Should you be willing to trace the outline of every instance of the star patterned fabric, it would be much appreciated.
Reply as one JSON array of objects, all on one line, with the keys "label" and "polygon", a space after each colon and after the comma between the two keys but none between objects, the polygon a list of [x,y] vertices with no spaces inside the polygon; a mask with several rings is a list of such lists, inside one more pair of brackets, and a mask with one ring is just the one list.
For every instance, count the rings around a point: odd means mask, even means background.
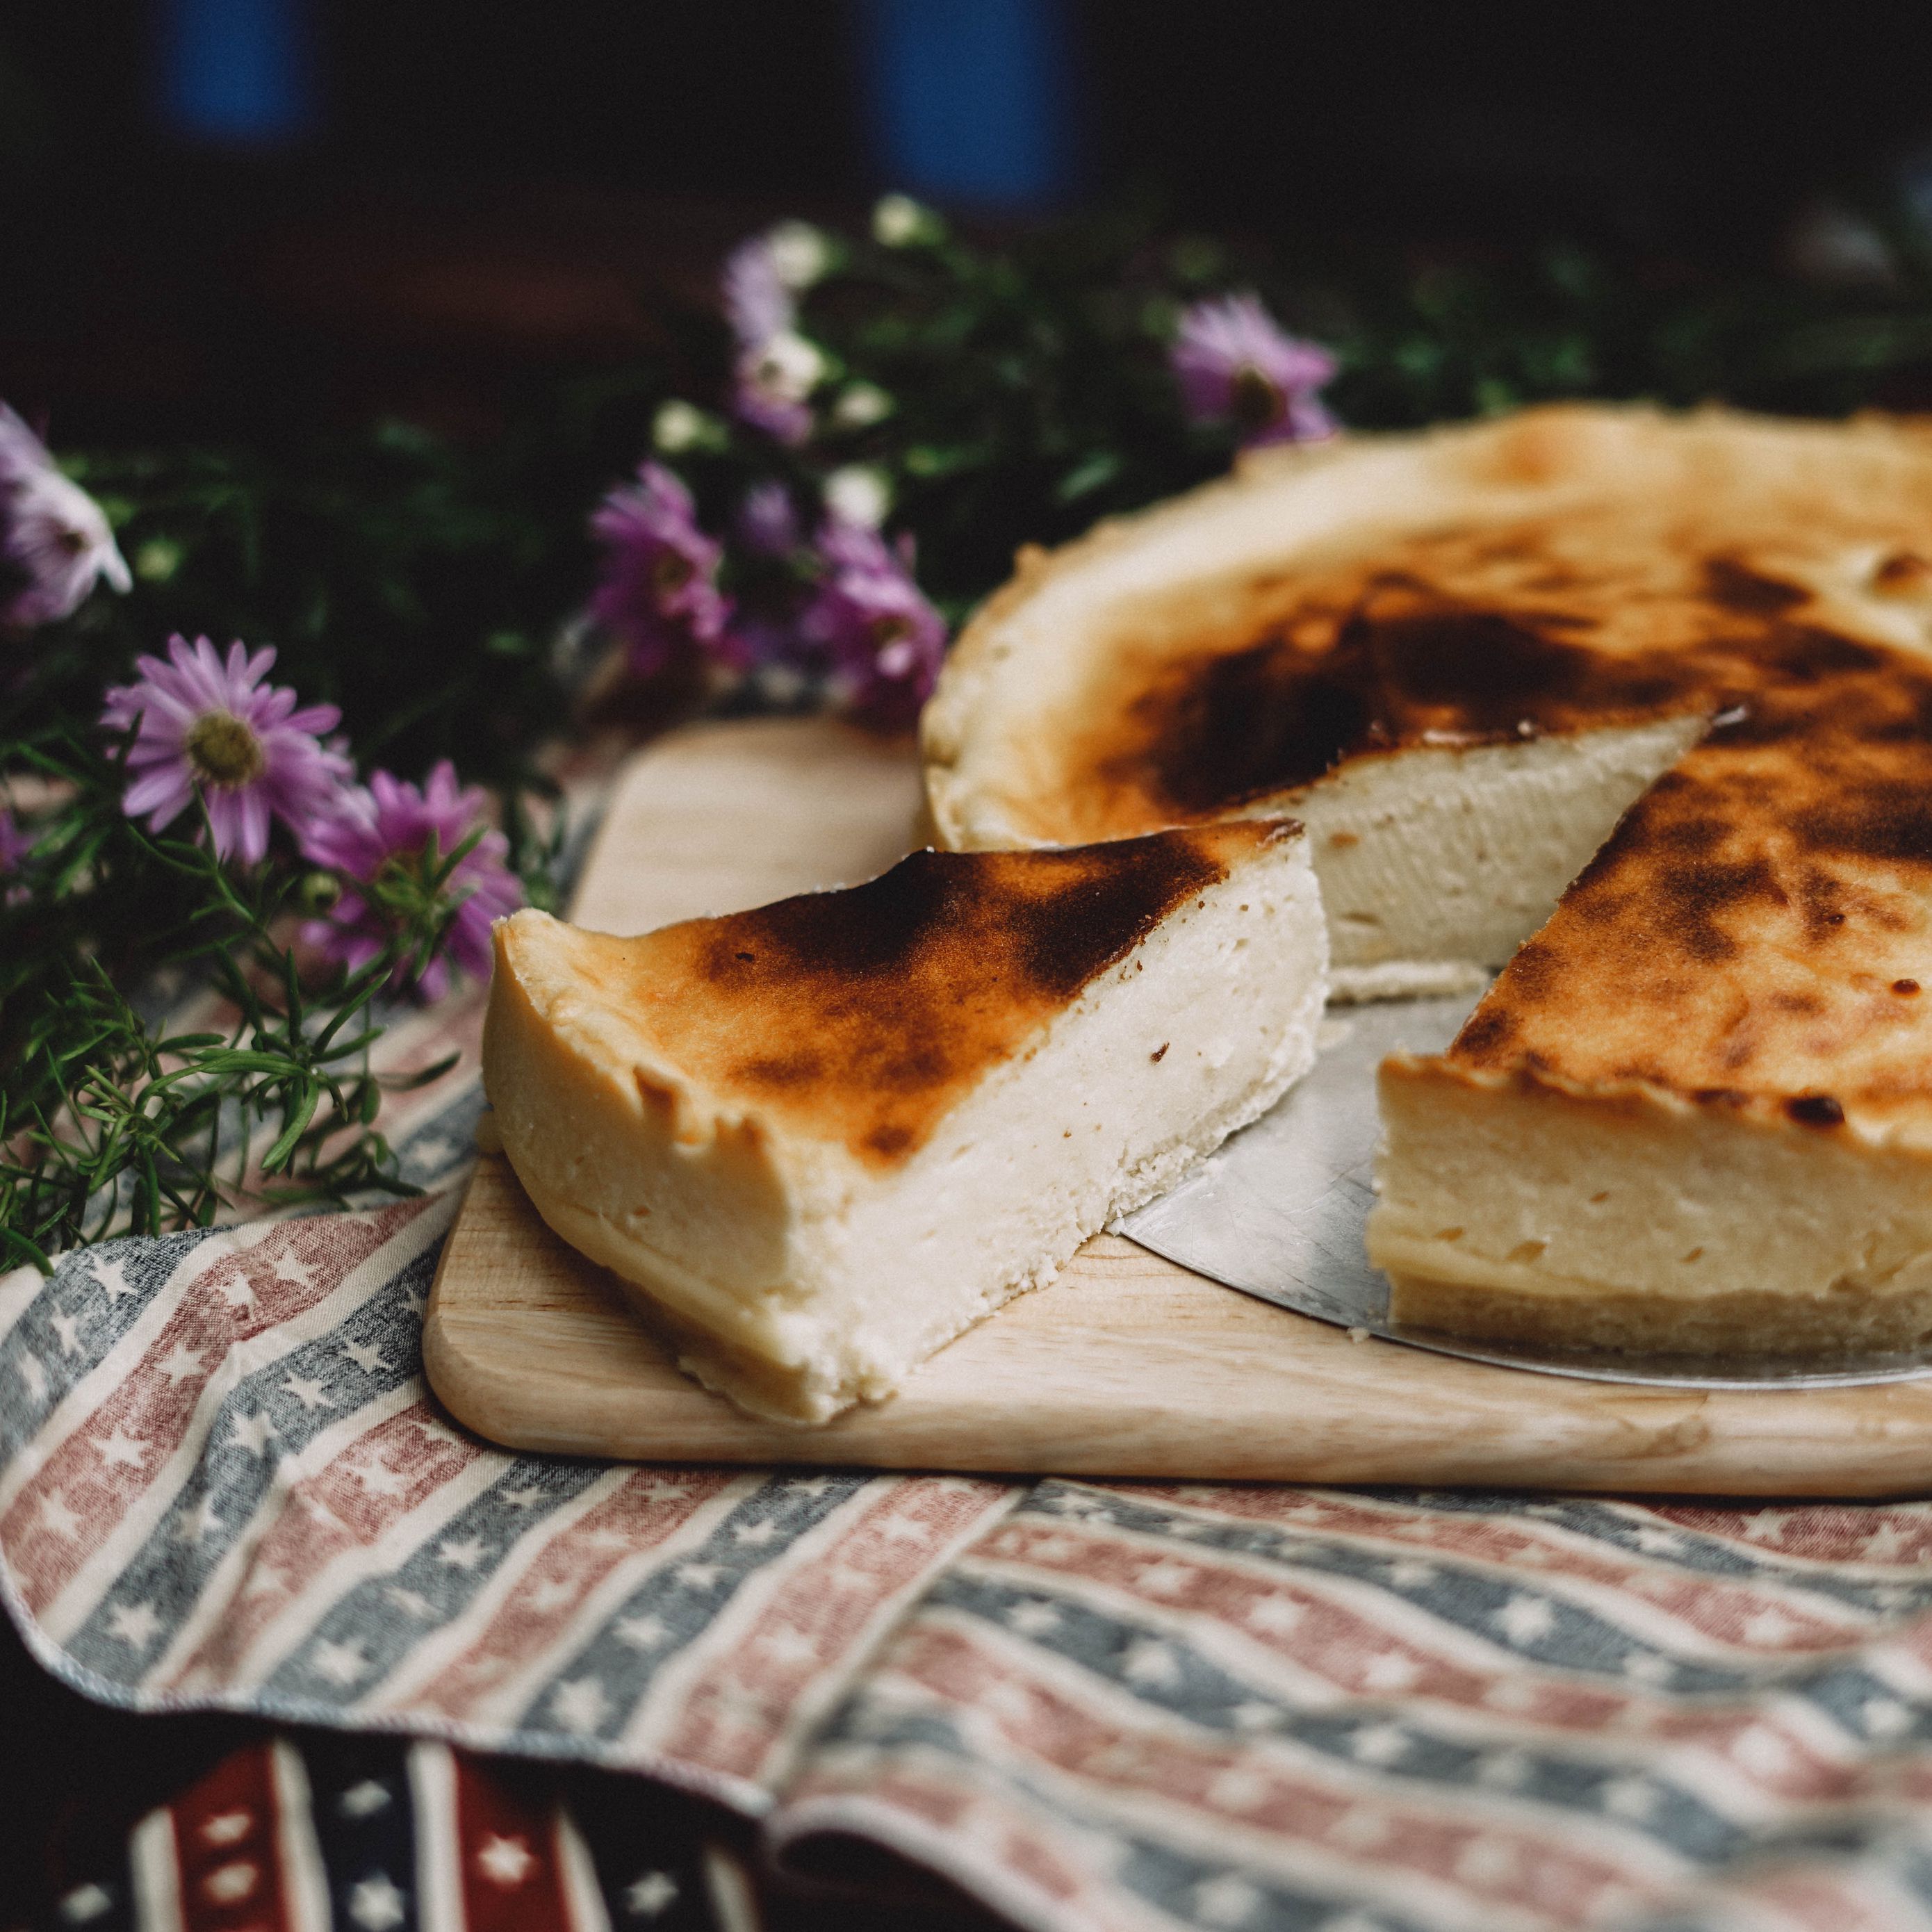
[{"label": "star patterned fabric", "polygon": [[[1740,1926],[1932,1928],[1932,1504],[1649,1502],[1179,1483],[1089,1483],[566,1461],[495,1450],[451,1425],[422,1380],[420,1322],[479,1100],[473,1087],[416,1096],[387,1127],[425,1194],[358,1210],[101,1245],[0,1280],[0,1587],[31,1651],[74,1689],[130,1709],[226,1709],[307,1728],[245,1749],[135,1830],[119,1864],[64,1874],[46,1928],[86,1925],[710,1928],[716,1898],[694,1826],[653,1838],[638,1808],[698,1805],[784,1871],[872,1883],[890,1853],[901,1892],[924,1868],[1015,1927],[1075,1932],[1133,1927],[1434,1932],[1478,1926],[1705,1932]],[[416,1052],[474,1045],[475,994],[453,1000]],[[481,1763],[452,1745],[626,1777]]]}]

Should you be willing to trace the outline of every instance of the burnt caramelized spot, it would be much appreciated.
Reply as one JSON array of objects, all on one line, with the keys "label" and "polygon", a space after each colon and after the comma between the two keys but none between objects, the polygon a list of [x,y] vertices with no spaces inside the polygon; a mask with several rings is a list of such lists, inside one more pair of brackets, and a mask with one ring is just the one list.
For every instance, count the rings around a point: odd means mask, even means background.
[{"label": "burnt caramelized spot", "polygon": [[1882,596],[1898,596],[1919,594],[1932,587],[1932,566],[1912,551],[1894,551],[1882,560],[1873,571],[1872,588]]},{"label": "burnt caramelized spot", "polygon": [[1809,600],[1810,593],[1804,589],[1759,573],[1734,558],[1720,556],[1707,560],[1704,568],[1704,589],[1709,600],[1727,609],[1753,615],[1778,615]]},{"label": "burnt caramelized spot", "polygon": [[1789,902],[1772,865],[1760,855],[1732,863],[1712,859],[1661,866],[1652,881],[1681,949],[1694,959],[1706,963],[1730,958],[1738,946],[1721,925],[1720,915],[1754,901],[1780,906]]},{"label": "burnt caramelized spot", "polygon": [[1508,964],[1513,992],[1517,998],[1533,1003],[1547,994],[1560,971],[1561,959],[1533,938],[1522,944]]},{"label": "burnt caramelized spot", "polygon": [[1917,783],[1880,781],[1799,812],[1793,820],[1794,829],[1806,843],[1818,850],[1892,862],[1932,866],[1932,801]]},{"label": "burnt caramelized spot", "polygon": [[1124,956],[1182,900],[1226,877],[1226,868],[1201,842],[1178,835],[1027,855],[916,853],[872,882],[845,891],[805,895],[722,920],[700,970],[719,985],[741,985],[748,979],[819,985],[833,993],[853,982],[896,982],[919,966],[946,959],[955,970],[970,968],[968,946],[992,944],[1000,956],[997,970],[1018,981],[1014,990],[1063,1001]]},{"label": "burnt caramelized spot", "polygon": [[1424,586],[1382,584],[1335,626],[1332,646],[1316,656],[1287,635],[1176,666],[1138,698],[1132,708],[1142,742],[1114,774],[1138,776],[1159,798],[1186,814],[1202,814],[1311,783],[1350,757],[1434,739],[1459,742],[1492,742],[1682,707],[1701,682],[1683,666],[1660,659],[1612,660],[1570,634],[1589,629],[1589,617],[1554,610],[1501,611],[1440,600]]},{"label": "burnt caramelized spot", "polygon": [[1799,901],[1804,919],[1806,936],[1814,944],[1831,937],[1846,926],[1847,916],[1844,909],[1845,885],[1843,880],[1814,866],[1807,868],[1800,882]]},{"label": "burnt caramelized spot", "polygon": [[1464,1024],[1451,1049],[1459,1059],[1478,1064],[1497,1054],[1515,1035],[1518,1029],[1515,1016],[1493,996]]},{"label": "burnt caramelized spot", "polygon": [[1785,1112],[1791,1119],[1799,1124],[1816,1127],[1832,1127],[1843,1124],[1845,1117],[1841,1103],[1834,1097],[1826,1093],[1793,1096],[1785,1102]]},{"label": "burnt caramelized spot", "polygon": [[1226,878],[1234,857],[1280,836],[1280,827],[1257,822],[1053,851],[960,854],[922,851],[865,886],[789,899],[754,911],[669,929],[660,939],[688,946],[690,970],[711,996],[698,1007],[667,999],[657,1024],[685,1064],[703,1064],[727,1089],[840,1123],[840,1136],[860,1158],[884,1165],[904,1159],[923,1142],[948,1097],[990,1065],[1018,1052],[1039,1026],[1140,944],[1162,920]]},{"label": "burnt caramelized spot", "polygon": [[1201,812],[1310,782],[1329,770],[1347,753],[1383,740],[1370,692],[1346,664],[1305,664],[1270,642],[1212,660],[1175,678],[1172,688],[1148,693],[1140,704],[1154,740],[1152,761],[1162,796],[1187,812]]}]

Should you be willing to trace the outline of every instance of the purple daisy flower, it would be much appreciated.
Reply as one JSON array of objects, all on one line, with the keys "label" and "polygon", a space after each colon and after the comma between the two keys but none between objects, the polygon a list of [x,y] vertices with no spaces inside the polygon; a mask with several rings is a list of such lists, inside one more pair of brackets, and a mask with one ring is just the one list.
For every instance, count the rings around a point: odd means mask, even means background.
[{"label": "purple daisy flower", "polygon": [[731,408],[739,419],[793,448],[808,440],[814,421],[807,400],[826,374],[826,359],[814,344],[794,332],[784,331],[742,351],[735,364]]},{"label": "purple daisy flower", "polygon": [[833,518],[822,529],[817,548],[824,572],[799,622],[801,636],[824,653],[848,709],[856,716],[884,729],[910,725],[937,680],[947,636],[945,620],[920,590],[912,574],[913,549],[909,536],[890,548],[876,530]]},{"label": "purple daisy flower", "polygon": [[801,536],[797,516],[789,492],[782,483],[769,479],[752,485],[741,501],[735,520],[736,534],[743,547],[756,556],[769,558],[786,557],[800,546]]},{"label": "purple daisy flower", "polygon": [[[23,869],[24,862],[34,843],[32,838],[20,829],[10,810],[0,807],[0,880],[11,880]],[[14,883],[0,891],[0,903],[11,908],[24,902],[31,896],[26,886]]]},{"label": "purple daisy flower", "polygon": [[[380,770],[372,774],[368,788],[350,792],[338,814],[313,826],[302,843],[305,856],[366,888],[420,871],[432,837],[443,860],[469,837],[488,810],[487,796],[479,787],[459,790],[452,764],[446,759],[434,767],[420,789]],[[487,980],[490,966],[490,925],[524,903],[520,882],[504,862],[508,846],[502,832],[488,830],[454,868],[442,890],[458,906],[440,952],[428,962],[416,982],[415,991],[430,1000],[448,990],[451,961],[474,980]],[[351,883],[324,917],[304,923],[302,937],[323,954],[356,971],[379,956],[392,938],[391,928],[370,896]],[[397,984],[404,983],[406,970],[398,968]]]},{"label": "purple daisy flower", "polygon": [[639,468],[639,483],[614,490],[592,517],[592,528],[606,549],[605,572],[590,601],[592,615],[627,646],[632,671],[648,678],[696,651],[729,665],[738,663],[740,650],[729,626],[732,605],[715,584],[722,548],[698,526],[691,494],[672,472],[648,461]]},{"label": "purple daisy flower", "polygon": [[1336,434],[1337,424],[1314,393],[1335,376],[1336,358],[1319,345],[1286,334],[1256,297],[1248,294],[1198,302],[1184,310],[1169,358],[1189,417],[1197,422],[1232,419],[1242,430],[1244,446],[1323,440]]},{"label": "purple daisy flower", "polygon": [[294,690],[261,683],[277,655],[268,647],[250,655],[242,643],[231,644],[225,664],[205,636],[190,644],[178,634],[169,640],[170,663],[145,655],[136,660],[137,681],[109,691],[101,722],[112,730],[140,727],[127,760],[131,780],[122,803],[130,818],[148,814],[150,829],[159,832],[200,795],[206,810],[217,855],[257,864],[266,854],[272,816],[280,818],[299,836],[334,809],[352,772],[347,758],[318,739],[340,721],[338,707],[324,704],[298,710]]},{"label": "purple daisy flower", "polygon": [[741,347],[755,350],[773,337],[790,329],[796,316],[794,301],[782,272],[779,256],[766,236],[758,236],[740,244],[727,258],[721,279],[722,298],[727,320]]},{"label": "purple daisy flower", "polygon": [[0,560],[17,583],[9,594],[0,590],[0,628],[26,629],[66,617],[80,605],[104,576],[118,592],[130,589],[132,579],[99,505],[58,470],[44,445],[14,410],[0,403]]},{"label": "purple daisy flower", "polygon": [[808,440],[814,420],[806,400],[826,373],[825,358],[814,345],[796,332],[794,290],[808,284],[825,266],[825,244],[816,230],[793,223],[746,241],[728,256],[722,278],[722,305],[740,350],[734,363],[730,410],[740,421],[790,447]]}]

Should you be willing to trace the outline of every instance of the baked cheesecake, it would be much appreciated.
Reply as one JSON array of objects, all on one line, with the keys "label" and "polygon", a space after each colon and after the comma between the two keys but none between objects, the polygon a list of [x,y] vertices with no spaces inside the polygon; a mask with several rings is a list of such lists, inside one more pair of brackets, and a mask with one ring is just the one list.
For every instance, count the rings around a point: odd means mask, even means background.
[{"label": "baked cheesecake", "polygon": [[891,1393],[920,1360],[1012,1295],[1047,1282],[1089,1234],[1173,1184],[1228,1133],[1264,1112],[1310,1064],[1325,991],[1326,937],[1305,835],[1292,823],[1254,820],[1036,853],[916,853],[874,881],[626,939],[580,930],[530,910],[497,924],[484,1072],[502,1146],[532,1202],[558,1234],[619,1276],[640,1311],[671,1337],[687,1370],[758,1415],[813,1424]]},{"label": "baked cheesecake", "polygon": [[1729,414],[1569,406],[1417,436],[1362,438],[1252,462],[1238,477],[1025,564],[966,637],[927,716],[924,740],[933,820],[952,844],[1047,844],[1286,809],[1306,823],[1342,991],[1416,990],[1509,962],[1448,1054],[1390,1061],[1380,1078],[1386,1138],[1367,1240],[1402,1320],[1466,1334],[1606,1349],[1816,1353],[1919,1346],[1932,1334],[1932,436],[1908,424],[1781,422]]}]

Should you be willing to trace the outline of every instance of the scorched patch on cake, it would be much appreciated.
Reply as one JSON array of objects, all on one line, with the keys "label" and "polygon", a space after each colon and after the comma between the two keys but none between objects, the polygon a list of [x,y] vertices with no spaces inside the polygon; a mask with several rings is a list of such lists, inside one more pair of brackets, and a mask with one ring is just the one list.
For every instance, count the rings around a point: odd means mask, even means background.
[{"label": "scorched patch on cake", "polygon": [[1096,846],[1042,853],[916,854],[869,884],[844,892],[805,895],[744,914],[675,926],[633,940],[598,940],[601,983],[676,1065],[722,1096],[736,1096],[846,1145],[869,1166],[889,1166],[916,1153],[950,1104],[991,1066],[1025,1051],[1048,1021],[1186,902],[1226,878],[1232,862],[1283,830],[1279,822],[1252,821]]}]

